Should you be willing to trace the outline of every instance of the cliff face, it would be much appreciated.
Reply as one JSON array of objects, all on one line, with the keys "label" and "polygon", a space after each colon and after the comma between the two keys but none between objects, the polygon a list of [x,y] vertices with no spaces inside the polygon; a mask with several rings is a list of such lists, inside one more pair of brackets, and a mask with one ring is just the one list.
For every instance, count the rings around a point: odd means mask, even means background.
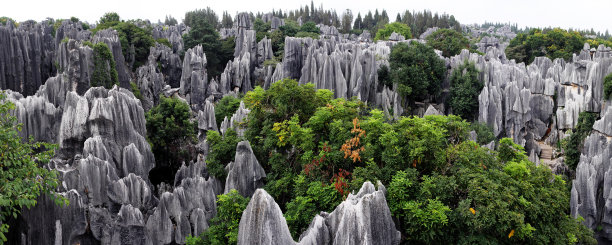
[{"label": "cliff face", "polygon": [[52,34],[53,27],[46,22],[36,23],[32,21],[28,21],[20,24],[16,29],[11,22],[4,26],[0,26],[0,89],[8,89],[28,95],[34,94],[38,89],[47,79],[55,74],[56,68],[54,61],[54,56],[56,48]]}]

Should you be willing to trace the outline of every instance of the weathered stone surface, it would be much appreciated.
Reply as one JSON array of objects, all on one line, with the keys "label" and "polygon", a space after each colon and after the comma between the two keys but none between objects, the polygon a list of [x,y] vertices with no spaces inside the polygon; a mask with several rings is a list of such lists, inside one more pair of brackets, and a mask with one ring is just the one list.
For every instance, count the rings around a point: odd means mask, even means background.
[{"label": "weathered stone surface", "polygon": [[431,28],[427,28],[427,30],[420,35],[419,38],[420,39],[426,39],[427,37],[428,36],[432,34],[440,28],[437,27],[433,27]]},{"label": "weathered stone surface", "polygon": [[93,73],[94,66],[93,61],[93,49],[87,46],[81,45],[83,44],[79,41],[71,39],[66,42],[61,42],[57,48],[56,59],[59,68],[58,72],[65,76],[70,83],[69,87],[70,91],[75,91],[81,95],[90,87],[90,80]]},{"label": "weathered stone surface", "polygon": [[96,43],[103,42],[108,46],[111,51],[116,65],[116,69],[120,86],[124,88],[130,88],[130,78],[127,72],[128,68],[126,67],[125,60],[122,50],[121,44],[118,36],[117,31],[110,28],[108,29],[98,31],[93,38],[93,42]]},{"label": "weathered stone surface", "polygon": [[180,87],[180,81],[182,73],[182,62],[178,53],[175,52],[170,48],[164,45],[157,43],[156,45],[150,48],[150,54],[149,52],[148,62],[157,66],[160,72],[164,74],[165,82],[174,88]]},{"label": "weathered stone surface", "polygon": [[395,32],[394,32],[389,36],[388,40],[391,41],[404,41],[405,39],[406,38],[402,35]]},{"label": "weathered stone surface", "polygon": [[69,19],[67,19],[62,21],[62,22],[55,32],[55,46],[57,47],[66,38],[75,40],[80,41],[86,41],[91,39],[91,31],[82,29],[84,28],[81,22],[73,22]]},{"label": "weathered stone surface", "polygon": [[[385,199],[385,188],[378,182],[378,191],[371,182],[366,182],[357,194],[351,194],[331,213],[322,212],[314,218],[309,227],[300,237],[300,244],[399,244],[401,236],[400,232],[395,229],[395,225]],[[258,189],[254,194],[249,204],[243,213],[239,227],[238,244],[295,244],[289,232],[286,222],[280,209],[272,197],[267,194],[263,189]]]},{"label": "weathered stone surface", "polygon": [[162,92],[166,84],[164,79],[164,75],[158,71],[155,63],[150,63],[149,61],[146,65],[139,67],[136,73],[137,78],[136,83],[140,92],[142,96],[142,100],[141,100],[143,108],[146,111],[159,104],[160,100],[159,96]]},{"label": "weathered stone surface", "polygon": [[55,74],[56,68],[54,64],[55,44],[51,32],[54,28],[45,21],[41,23],[36,23],[28,21],[21,23],[19,27],[15,28],[11,22],[4,26],[0,25],[0,89],[9,89],[27,95],[32,95],[47,79]]},{"label": "weathered stone surface", "polygon": [[236,112],[232,115],[232,116],[229,120],[226,116],[221,124],[220,131],[223,135],[228,129],[232,129],[236,131],[239,137],[243,137],[245,132],[246,128],[243,124],[246,120],[250,111],[250,110],[246,108],[243,101],[241,101],[240,105]]},{"label": "weathered stone surface", "polygon": [[228,193],[233,189],[237,190],[243,197],[250,197],[255,191],[257,189],[263,187],[263,180],[266,176],[266,174],[256,158],[248,141],[240,141],[236,148],[236,152],[234,161],[229,163],[225,168],[228,174],[226,180],[224,193]]},{"label": "weathered stone surface", "polygon": [[206,100],[203,110],[199,111],[197,117],[200,141],[203,141],[206,137],[206,132],[210,130],[218,131],[218,129],[215,116],[214,105],[208,100]]},{"label": "weathered stone surface", "polygon": [[201,109],[206,98],[206,90],[208,86],[208,76],[206,70],[207,61],[201,45],[198,45],[191,49],[187,50],[184,57],[182,75],[180,85],[180,93],[185,96],[189,104],[196,110]]},{"label": "weathered stone surface", "polygon": [[579,215],[585,219],[584,224],[595,231],[597,237],[600,242],[612,242],[612,197],[610,189],[612,185],[612,135],[609,128],[610,120],[612,117],[612,103],[608,102],[602,113],[601,119],[595,122],[592,133],[584,140],[584,147],[581,153],[580,160],[576,169],[576,178],[573,182],[571,194],[571,213],[575,218]]},{"label": "weathered stone surface", "polygon": [[247,207],[244,211],[240,220],[238,235],[238,245],[246,244],[253,245],[264,244],[277,244],[281,245],[294,244],[285,219],[279,206],[269,194],[264,189],[257,189],[253,195]]},{"label": "weathered stone surface", "polygon": [[233,28],[238,29],[238,30],[241,29],[252,30],[253,28],[253,21],[250,16],[249,13],[245,12],[240,12],[242,13],[239,13],[235,16],[233,24]]},{"label": "weathered stone surface", "polygon": [[[172,53],[177,54],[184,50],[184,45],[182,37],[185,34],[189,33],[190,28],[183,23],[175,25],[171,26],[167,26],[155,25],[152,30],[152,35],[154,39],[158,39],[163,38],[168,40],[172,45]],[[178,85],[175,86],[178,87]]]}]

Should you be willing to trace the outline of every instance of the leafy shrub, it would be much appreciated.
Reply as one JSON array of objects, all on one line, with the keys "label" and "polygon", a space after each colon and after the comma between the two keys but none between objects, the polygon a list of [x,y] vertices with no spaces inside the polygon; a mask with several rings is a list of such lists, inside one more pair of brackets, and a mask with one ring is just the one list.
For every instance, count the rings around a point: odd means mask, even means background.
[{"label": "leafy shrub", "polygon": [[160,104],[154,107],[146,113],[146,119],[147,137],[149,142],[152,146],[152,150],[155,156],[156,161],[156,165],[167,166],[174,172],[180,167],[183,161],[188,162],[193,158],[193,153],[190,148],[195,141],[196,131],[196,124],[190,120],[191,115],[189,105],[178,98],[174,97],[170,98],[160,97]]},{"label": "leafy shrub", "polygon": [[130,82],[131,89],[134,95],[137,99],[142,100],[144,99],[139,88],[137,84],[133,82]]},{"label": "leafy shrub", "polygon": [[297,190],[297,197],[287,204],[287,211],[284,215],[293,237],[299,237],[300,234],[307,229],[313,218],[322,211],[331,212],[336,206],[340,204],[342,200],[342,196],[336,191],[332,185],[326,185],[320,182],[313,182],[307,183],[307,179],[302,174],[298,178],[299,184],[308,186],[305,192]]},{"label": "leafy shrub", "polygon": [[300,32],[308,32],[318,34],[320,33],[320,29],[318,28],[314,22],[310,21],[309,21],[305,23],[300,27],[299,33]]},{"label": "leafy shrub", "polygon": [[395,32],[402,35],[403,36],[407,39],[413,38],[412,37],[412,33],[410,27],[409,27],[405,24],[398,22],[394,22],[385,25],[384,28],[380,29],[376,33],[374,40],[374,41],[383,40],[388,40],[388,39],[394,31]]},{"label": "leafy shrub", "polygon": [[115,12],[107,12],[101,17],[98,23],[99,24],[104,24],[108,23],[119,22],[120,20],[120,16]]},{"label": "leafy shrub", "polygon": [[295,34],[295,37],[306,38],[304,37],[309,37],[313,39],[319,39],[319,34],[311,32],[306,32],[300,31]]},{"label": "leafy shrub", "polygon": [[456,55],[460,53],[462,49],[470,49],[470,44],[468,39],[459,32],[451,29],[439,29],[430,35],[426,37],[427,44],[436,49],[442,51],[444,57],[450,57]]},{"label": "leafy shrub", "polygon": [[199,236],[188,236],[186,239],[186,244],[190,245],[211,244],[236,244],[237,242],[239,224],[242,214],[248,205],[250,198],[241,196],[236,190],[232,189],[229,193],[218,196],[217,205],[217,216],[210,220],[210,227]]},{"label": "leafy shrub", "polygon": [[90,83],[92,87],[101,86],[110,89],[114,85],[119,84],[115,61],[113,57],[112,53],[107,45],[103,42],[99,42],[93,46],[94,68]]},{"label": "leafy shrub", "polygon": [[241,100],[233,96],[227,95],[229,96],[224,96],[215,106],[215,114],[216,122],[219,127],[226,116],[229,120],[231,117],[236,111],[239,108]]},{"label": "leafy shrub", "polygon": [[207,168],[210,174],[223,181],[227,178],[227,174],[225,171],[225,167],[229,162],[234,160],[236,148],[236,146],[240,140],[236,133],[233,129],[228,129],[222,137],[217,131],[211,130],[207,132],[207,139],[210,148],[209,153],[206,159],[207,164]]},{"label": "leafy shrub", "polygon": [[485,123],[477,122],[478,121],[471,123],[471,130],[475,131],[477,135],[477,141],[476,141],[479,145],[483,145],[487,144],[496,139],[492,127],[491,127]]},{"label": "leafy shrub", "polygon": [[473,63],[468,63],[466,62],[455,69],[452,73],[450,80],[451,85],[450,92],[450,99],[449,104],[453,111],[453,113],[471,121],[476,119],[477,114],[478,116],[479,104],[478,97],[484,85],[478,78],[479,72]]},{"label": "leafy shrub", "polygon": [[598,113],[586,112],[586,111],[579,114],[578,122],[573,132],[570,136],[565,149],[565,164],[569,166],[573,170],[577,167],[583,147],[584,141],[591,131],[594,123],[598,117]]},{"label": "leafy shrub", "polygon": [[414,41],[409,44],[401,43],[394,46],[391,52],[389,60],[390,64],[390,73],[391,81],[398,84],[399,93],[403,96],[412,101],[418,101],[423,100],[430,95],[437,95],[440,90],[441,84],[445,77],[446,73],[446,69],[444,61],[434,52],[433,48],[423,44]]}]

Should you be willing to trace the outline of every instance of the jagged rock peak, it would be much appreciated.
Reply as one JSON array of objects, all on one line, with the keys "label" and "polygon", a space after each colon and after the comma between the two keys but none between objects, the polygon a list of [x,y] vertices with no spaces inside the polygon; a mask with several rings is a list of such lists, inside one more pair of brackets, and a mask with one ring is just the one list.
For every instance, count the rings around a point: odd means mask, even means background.
[{"label": "jagged rock peak", "polygon": [[197,110],[204,106],[204,102],[206,98],[206,90],[208,86],[208,80],[206,68],[207,60],[201,45],[198,45],[193,48],[189,49],[185,54],[180,85],[180,93],[185,96],[188,103],[192,105],[192,108]]},{"label": "jagged rock peak", "polygon": [[290,233],[285,219],[279,206],[269,194],[264,189],[257,189],[253,195],[247,207],[244,211],[240,220],[238,235],[238,240],[237,244],[241,245],[277,244],[281,245],[295,244]]},{"label": "jagged rock peak", "polygon": [[16,28],[10,23],[6,25],[0,25],[0,71],[0,89],[9,89],[26,95],[33,95],[38,89],[47,79],[55,74],[56,70],[54,63],[54,56],[56,48],[52,34],[53,27],[45,21],[41,23],[36,23],[32,22],[23,22],[20,26]]},{"label": "jagged rock peak", "polygon": [[266,176],[266,174],[256,158],[248,141],[242,141],[237,144],[235,157],[234,161],[229,163],[225,168],[228,173],[225,185],[224,193],[228,193],[233,189],[237,190],[243,197],[249,197],[254,193],[256,189],[263,187],[263,180]]}]

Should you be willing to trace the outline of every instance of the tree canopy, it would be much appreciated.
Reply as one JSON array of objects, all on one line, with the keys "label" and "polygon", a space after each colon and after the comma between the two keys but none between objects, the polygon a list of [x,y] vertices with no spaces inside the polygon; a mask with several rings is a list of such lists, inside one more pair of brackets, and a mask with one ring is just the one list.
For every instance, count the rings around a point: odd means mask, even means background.
[{"label": "tree canopy", "polygon": [[446,75],[446,69],[444,61],[436,54],[433,48],[415,41],[409,44],[403,43],[399,43],[393,47],[389,58],[390,68],[390,78],[393,83],[398,84],[398,90],[400,94],[411,101],[420,101],[425,99],[429,96],[434,96],[438,94],[442,83]]},{"label": "tree canopy", "polygon": [[511,40],[509,45],[506,49],[506,54],[509,59],[514,59],[518,62],[523,62],[529,65],[536,57],[545,56],[551,59],[562,58],[569,61],[574,53],[578,53],[583,47],[586,39],[579,33],[575,31],[571,32],[558,28],[555,29],[543,31],[539,29],[533,29],[528,32],[530,33],[519,33],[515,38]]},{"label": "tree canopy", "polygon": [[427,43],[429,45],[435,49],[442,51],[444,57],[449,57],[454,56],[460,53],[462,49],[470,49],[470,44],[468,39],[461,34],[461,33],[451,29],[440,29],[426,37]]},{"label": "tree canopy", "polygon": [[395,32],[402,35],[403,36],[407,39],[413,38],[412,37],[412,33],[409,27],[405,24],[398,22],[392,22],[394,23],[386,24],[383,28],[378,30],[374,39],[375,41],[380,40],[388,40],[388,39],[394,31]]},{"label": "tree canopy", "polygon": [[484,85],[478,78],[479,72],[473,63],[466,62],[454,70],[450,78],[451,87],[450,90],[450,99],[449,104],[453,111],[453,113],[471,121],[475,120],[478,114],[479,106],[478,97]]},{"label": "tree canopy", "polygon": [[228,61],[233,59],[234,47],[235,45],[234,38],[229,38],[222,42],[218,33],[211,24],[203,19],[196,19],[191,22],[191,28],[189,32],[183,36],[184,44],[185,45],[184,49],[187,50],[201,44],[207,60],[207,71],[210,78],[218,77],[223,71]]}]

